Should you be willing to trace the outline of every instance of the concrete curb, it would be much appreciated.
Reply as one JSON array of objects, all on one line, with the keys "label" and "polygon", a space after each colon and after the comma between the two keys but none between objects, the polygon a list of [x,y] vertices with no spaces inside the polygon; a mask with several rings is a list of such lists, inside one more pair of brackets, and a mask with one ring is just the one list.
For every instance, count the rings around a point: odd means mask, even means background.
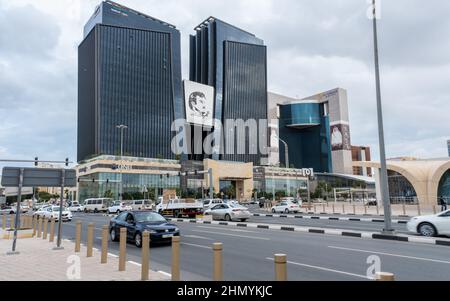
[{"label": "concrete curb", "polygon": [[[384,223],[384,219],[368,218],[361,218],[339,217],[335,217],[313,216],[298,215],[274,214],[258,214],[256,213],[252,215],[255,217],[263,217],[284,218],[294,218],[298,219],[323,220],[344,221],[366,222]],[[392,220],[392,223],[401,224],[407,224],[408,221],[398,220]]]},{"label": "concrete curb", "polygon": [[200,224],[213,225],[230,226],[248,228],[253,228],[271,230],[276,230],[292,232],[310,233],[327,235],[331,235],[366,239],[385,240],[403,242],[407,242],[423,244],[445,246],[450,246],[450,240],[434,238],[420,237],[401,235],[388,235],[372,232],[364,232],[335,229],[312,228],[296,226],[267,224],[249,223],[226,222],[218,221],[201,221],[197,220],[168,218],[168,221],[173,222],[191,223]]}]

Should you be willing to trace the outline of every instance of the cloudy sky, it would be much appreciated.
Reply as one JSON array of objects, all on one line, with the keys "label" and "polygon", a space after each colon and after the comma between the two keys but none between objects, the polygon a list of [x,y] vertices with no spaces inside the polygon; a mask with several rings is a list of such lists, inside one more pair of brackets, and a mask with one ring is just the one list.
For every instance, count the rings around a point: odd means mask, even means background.
[{"label": "cloudy sky", "polygon": [[[353,144],[372,146],[374,158],[378,158],[375,95],[371,22],[367,17],[367,0],[159,0],[117,0],[122,4],[176,25],[182,33],[183,75],[187,78],[188,66],[188,37],[195,26],[209,16],[214,16],[254,33],[265,41],[269,52],[269,90],[294,97],[304,97],[337,87],[345,88],[348,92],[352,140]],[[14,158],[60,160],[69,157],[74,160],[76,156],[77,89],[77,48],[82,39],[83,26],[93,12],[100,0],[0,0],[0,158]],[[450,138],[450,97],[448,91],[450,87],[450,2],[445,0],[400,0],[392,1],[382,0],[379,29],[382,82],[387,150],[388,157],[409,156],[429,158],[447,156],[446,140]]]}]

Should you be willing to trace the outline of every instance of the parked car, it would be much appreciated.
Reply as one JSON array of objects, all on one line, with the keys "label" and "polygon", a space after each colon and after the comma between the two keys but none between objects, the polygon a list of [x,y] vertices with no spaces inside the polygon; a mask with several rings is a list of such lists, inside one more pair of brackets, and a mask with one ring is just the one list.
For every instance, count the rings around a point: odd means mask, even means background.
[{"label": "parked car", "polygon": [[15,214],[16,212],[16,208],[15,208],[11,206],[5,206],[0,209],[0,214]]},{"label": "parked car", "polygon": [[117,201],[116,201],[108,208],[107,212],[110,214],[118,214],[125,211],[131,211],[133,210],[132,206],[129,205],[123,202]]},{"label": "parked car", "polygon": [[210,209],[215,206],[220,204],[224,204],[227,202],[221,199],[205,199],[203,203],[203,206],[204,210]]},{"label": "parked car", "polygon": [[407,224],[407,228],[409,232],[417,233],[423,236],[430,237],[434,237],[440,235],[450,236],[450,210],[440,213],[439,214],[413,217]]},{"label": "parked car", "polygon": [[220,220],[233,221],[237,220],[238,221],[244,222],[252,216],[248,209],[248,208],[239,205],[227,204],[219,204],[210,209],[205,211],[205,215],[211,215],[213,219]]},{"label": "parked car", "polygon": [[145,210],[152,210],[152,202],[148,200],[134,200],[129,203],[129,206],[131,206],[132,210],[136,211]]},{"label": "parked car", "polygon": [[130,212],[124,212],[113,218],[110,222],[110,237],[112,241],[119,241],[120,237],[120,228],[127,228],[127,242],[133,242],[138,248],[142,247],[142,233],[147,230],[150,234],[150,238],[151,242],[171,242],[172,236],[180,236],[180,229],[174,224],[170,223],[161,215],[155,212],[147,211],[134,211]]},{"label": "parked car", "polygon": [[[35,212],[34,212],[33,216],[38,216],[42,218],[46,218],[50,219],[54,217],[55,221],[59,221],[60,206],[50,206],[48,207],[44,207]],[[63,208],[62,217],[63,222],[66,221],[71,221],[73,217],[71,212],[66,208]]]},{"label": "parked car", "polygon": [[71,212],[83,212],[84,210],[84,206],[81,205],[77,203],[72,204],[70,207],[66,208]]},{"label": "parked car", "polygon": [[98,213],[99,212],[106,212],[113,202],[113,200],[109,198],[95,198],[93,199],[89,199],[85,200],[84,205],[84,211],[85,213],[90,212]]},{"label": "parked car", "polygon": [[291,201],[281,201],[280,203],[276,205],[271,208],[272,213],[278,213],[276,212],[287,213],[298,213],[301,209],[300,205]]}]

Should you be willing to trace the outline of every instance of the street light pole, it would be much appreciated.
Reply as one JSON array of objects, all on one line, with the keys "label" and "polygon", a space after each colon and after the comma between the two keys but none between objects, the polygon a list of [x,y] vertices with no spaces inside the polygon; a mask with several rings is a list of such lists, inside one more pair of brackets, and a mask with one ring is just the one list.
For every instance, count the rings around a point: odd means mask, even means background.
[{"label": "street light pole", "polygon": [[[289,150],[288,145],[285,141],[278,137],[278,140],[284,144],[285,150],[285,161],[286,169],[288,169],[290,168],[289,161]],[[289,173],[288,171],[287,180],[287,192],[289,198],[290,196],[290,184],[289,177]]]},{"label": "street light pole", "polygon": [[384,211],[384,215],[385,225],[383,231],[386,234],[394,234],[394,229],[392,228],[391,213],[391,207],[390,203],[387,168],[385,146],[383,120],[382,108],[381,93],[380,75],[379,64],[378,45],[377,32],[377,21],[376,0],[372,0],[373,8],[373,24],[374,46],[374,56],[375,62],[376,82],[377,104],[378,126],[379,137],[380,159],[381,167],[380,172],[381,192],[383,201]]},{"label": "street light pole", "polygon": [[127,129],[129,128],[125,125],[120,125],[116,126],[120,131],[120,137],[121,151],[120,158],[121,156],[120,177],[120,182],[119,195],[119,199],[122,203],[123,199],[123,133],[125,129]]}]

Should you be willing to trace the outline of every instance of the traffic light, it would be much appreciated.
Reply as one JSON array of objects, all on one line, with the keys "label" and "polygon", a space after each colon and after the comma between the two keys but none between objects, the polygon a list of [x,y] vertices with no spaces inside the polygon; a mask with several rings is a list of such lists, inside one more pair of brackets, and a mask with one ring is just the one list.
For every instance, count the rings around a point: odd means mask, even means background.
[{"label": "traffic light", "polygon": [[68,167],[69,165],[69,158],[66,158],[65,161],[65,166]]},{"label": "traffic light", "polygon": [[170,174],[167,174],[167,178],[170,178]]},{"label": "traffic light", "polygon": [[109,184],[109,179],[108,180],[107,178],[106,183]]},{"label": "traffic light", "polygon": [[92,183],[95,183],[95,179],[92,179]]},{"label": "traffic light", "polygon": [[39,161],[38,157],[35,157],[35,161],[34,164],[37,168],[38,164],[38,160]]},{"label": "traffic light", "polygon": [[161,173],[160,177],[161,181],[163,179],[163,175]]}]

